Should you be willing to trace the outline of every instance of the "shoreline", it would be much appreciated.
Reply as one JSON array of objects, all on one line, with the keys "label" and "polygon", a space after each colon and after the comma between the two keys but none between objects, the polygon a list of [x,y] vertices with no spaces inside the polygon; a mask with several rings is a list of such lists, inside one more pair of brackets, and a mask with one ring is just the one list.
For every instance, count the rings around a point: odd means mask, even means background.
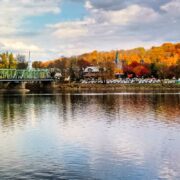
[{"label": "shoreline", "polygon": [[36,91],[47,92],[45,91],[60,92],[132,92],[132,91],[136,92],[140,91],[141,92],[154,92],[158,91],[159,92],[163,91],[174,92],[180,91],[180,84],[89,84],[73,83],[69,83],[65,84],[61,83],[56,83],[54,87],[52,88],[50,87],[45,89],[38,86],[32,84],[27,86],[25,89],[20,89],[14,88],[16,89],[10,89],[0,88],[0,93],[2,93],[7,92],[5,93],[21,92],[26,93]]},{"label": "shoreline", "polygon": [[57,90],[64,91],[101,91],[111,91],[109,92],[116,91],[114,92],[121,91],[158,91],[163,91],[165,90],[170,91],[179,90],[180,92],[180,84],[84,84],[76,83],[72,83],[70,84],[60,84],[56,85],[55,89]]}]

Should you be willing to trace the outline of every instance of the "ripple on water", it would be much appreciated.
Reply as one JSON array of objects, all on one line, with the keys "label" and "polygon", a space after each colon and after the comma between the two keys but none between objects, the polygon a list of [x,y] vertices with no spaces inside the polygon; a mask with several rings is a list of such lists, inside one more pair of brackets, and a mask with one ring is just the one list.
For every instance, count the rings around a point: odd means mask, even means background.
[{"label": "ripple on water", "polygon": [[180,115],[180,98],[179,93],[174,94],[148,93],[144,94],[140,93],[92,93],[90,94],[40,94],[20,96],[21,95],[7,96],[1,96],[0,113],[0,155],[1,159],[0,164],[0,179],[104,179],[179,179],[180,175],[180,123],[179,119]]}]

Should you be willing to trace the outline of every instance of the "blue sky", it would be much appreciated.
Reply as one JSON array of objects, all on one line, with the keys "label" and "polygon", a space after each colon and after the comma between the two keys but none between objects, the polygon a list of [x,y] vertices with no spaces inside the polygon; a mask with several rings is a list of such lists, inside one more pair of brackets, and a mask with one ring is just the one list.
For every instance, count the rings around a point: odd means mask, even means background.
[{"label": "blue sky", "polygon": [[179,42],[180,38],[180,0],[105,0],[33,0],[0,0],[0,51],[11,51],[16,53],[26,54],[30,49],[33,60],[45,60],[57,58],[64,56],[70,56],[88,52],[95,50],[104,51],[109,51],[113,49],[128,49],[136,47],[144,47],[148,48],[154,45],[159,45],[165,42]]},{"label": "blue sky", "polygon": [[41,30],[46,27],[47,24],[54,24],[60,22],[73,21],[71,20],[77,21],[75,20],[83,19],[83,17],[87,15],[87,12],[85,8],[84,7],[84,3],[80,1],[79,2],[69,1],[62,1],[58,6],[61,10],[61,12],[57,14],[48,13],[46,14],[38,15],[40,16],[27,17],[26,21],[28,22],[28,26],[25,28],[35,29],[37,28]]}]

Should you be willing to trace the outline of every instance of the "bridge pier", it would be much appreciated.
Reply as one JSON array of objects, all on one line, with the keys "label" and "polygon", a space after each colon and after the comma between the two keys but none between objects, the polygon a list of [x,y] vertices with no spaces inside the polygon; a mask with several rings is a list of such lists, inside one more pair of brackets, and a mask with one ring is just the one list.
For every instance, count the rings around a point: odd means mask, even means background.
[{"label": "bridge pier", "polygon": [[0,82],[0,91],[13,91],[11,92],[16,91],[21,91],[26,92],[24,91],[28,91],[30,90],[26,89],[26,82],[20,82],[17,81],[13,82]]},{"label": "bridge pier", "polygon": [[26,82],[10,82],[7,88],[9,90],[26,90]]},{"label": "bridge pier", "polygon": [[3,89],[8,89],[8,87],[10,83],[11,82],[0,82],[0,88]]}]

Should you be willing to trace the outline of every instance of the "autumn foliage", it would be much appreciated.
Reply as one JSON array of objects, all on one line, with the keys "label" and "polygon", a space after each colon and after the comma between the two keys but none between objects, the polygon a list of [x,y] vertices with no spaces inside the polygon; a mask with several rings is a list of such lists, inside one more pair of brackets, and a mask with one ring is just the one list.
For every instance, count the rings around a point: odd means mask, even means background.
[{"label": "autumn foliage", "polygon": [[116,65],[114,62],[116,55],[116,51],[104,52],[93,51],[93,52],[80,55],[81,56],[67,58],[63,57],[56,60],[49,61],[43,62],[34,62],[34,67],[39,68],[51,68],[53,67],[61,69],[63,71],[66,69],[82,69],[92,65],[93,66],[105,67],[109,71],[109,75],[113,76],[116,72],[123,73],[128,76],[130,73],[134,76],[143,77],[154,77],[165,78],[180,77],[180,43],[174,44],[170,43],[166,43],[161,46],[157,47],[153,47],[147,50],[141,47],[129,50],[119,50],[119,58],[122,63],[122,69],[117,69]]},{"label": "autumn foliage", "polygon": [[129,65],[124,66],[124,72],[126,75],[131,74],[132,74],[137,77],[144,77],[149,75],[150,74],[150,70],[148,66],[148,64],[143,65],[135,61],[134,61]]}]

